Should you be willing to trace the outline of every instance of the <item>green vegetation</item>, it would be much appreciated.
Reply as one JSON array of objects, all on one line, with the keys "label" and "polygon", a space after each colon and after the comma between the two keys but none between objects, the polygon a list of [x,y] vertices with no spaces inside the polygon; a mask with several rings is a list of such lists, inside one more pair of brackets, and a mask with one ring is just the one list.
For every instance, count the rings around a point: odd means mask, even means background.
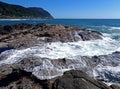
[{"label": "green vegetation", "polygon": [[53,18],[50,14],[50,13],[41,8],[32,7],[28,8],[23,7],[18,5],[13,5],[1,2],[0,3],[0,18],[9,19],[9,18],[14,19],[14,18],[19,19],[17,18],[22,19],[31,19],[35,18],[38,19],[36,18],[45,19],[52,19]]}]

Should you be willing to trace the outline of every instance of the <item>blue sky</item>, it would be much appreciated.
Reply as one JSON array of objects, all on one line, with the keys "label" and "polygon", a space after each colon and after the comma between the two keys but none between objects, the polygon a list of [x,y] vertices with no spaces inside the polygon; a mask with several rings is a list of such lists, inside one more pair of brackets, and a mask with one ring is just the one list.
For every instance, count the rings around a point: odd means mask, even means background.
[{"label": "blue sky", "polygon": [[16,4],[21,5],[27,7],[41,7],[48,11],[56,18],[120,18],[120,0],[0,0],[1,1],[13,4]]}]

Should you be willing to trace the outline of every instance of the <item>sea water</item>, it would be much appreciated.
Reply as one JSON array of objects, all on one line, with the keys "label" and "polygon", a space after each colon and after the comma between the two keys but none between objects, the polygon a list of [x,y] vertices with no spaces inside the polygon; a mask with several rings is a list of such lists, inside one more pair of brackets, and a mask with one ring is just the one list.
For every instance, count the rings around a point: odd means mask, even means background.
[{"label": "sea water", "polygon": [[[64,54],[68,51],[72,51],[73,53],[73,54],[77,54],[80,49],[82,50],[78,53],[80,53],[79,55],[85,56],[84,55],[90,56],[91,54],[91,56],[96,55],[104,55],[108,54],[112,52],[118,51],[120,50],[119,46],[120,48],[120,19],[58,19],[44,20],[46,19],[42,20],[30,20],[22,19],[24,20],[16,19],[10,19],[12,20],[5,19],[7,20],[1,19],[0,22],[1,25],[7,25],[23,23],[37,24],[41,23],[54,24],[59,24],[71,26],[77,27],[86,28],[90,30],[94,30],[102,33],[103,35],[103,40],[88,41],[84,42],[83,41],[75,42],[70,43],[70,42],[62,44],[61,43],[57,43],[57,42],[50,45],[48,45],[54,48],[55,48],[54,51],[58,49],[59,49],[59,53],[60,51],[63,55]],[[64,49],[63,47],[68,48],[69,49]],[[58,48],[62,47],[61,49]],[[71,56],[72,54],[72,53],[70,54]],[[63,49],[65,50],[61,50],[62,49]],[[63,53],[61,52],[63,51]],[[56,46],[57,45],[59,46]]]},{"label": "sea water", "polygon": [[[95,56],[112,54],[113,52],[120,51],[120,20],[118,19],[61,19],[43,20],[27,20],[23,19],[25,20],[0,20],[0,24],[2,25],[6,25],[22,23],[38,24],[40,23],[55,24],[59,24],[77,27],[86,28],[90,30],[94,30],[102,33],[103,34],[102,38],[104,39],[100,40],[94,40],[86,41],[70,42],[64,43],[58,42],[54,42],[50,44],[48,43],[41,47],[38,43],[37,46],[20,50],[14,50],[14,49],[7,51],[2,52],[0,55],[2,55],[7,54],[6,59],[7,60],[0,61],[0,65],[5,64],[10,64],[19,62],[24,59],[31,56],[43,58],[48,58],[52,60],[56,59],[65,58],[72,60],[72,59],[76,59],[76,57],[81,56],[88,56],[90,57]],[[109,66],[110,65],[103,66],[102,64],[98,64],[93,70],[93,75],[96,76],[100,76],[103,78],[105,78],[104,73],[107,71],[114,76],[119,79],[120,75],[117,74],[120,74],[120,70],[118,70],[120,67],[119,65],[115,67]],[[62,70],[56,68],[56,72],[57,71],[59,72],[55,75],[48,75],[44,76],[44,73],[42,76],[42,70],[39,74],[40,66],[36,67],[32,70],[34,75],[41,79],[48,79],[61,75],[64,71],[71,70],[68,68],[64,69],[60,69]],[[49,61],[44,61],[44,65],[42,69],[44,69],[44,70],[51,66],[51,71],[53,67],[54,70],[55,69],[53,64]],[[77,65],[82,66],[86,66],[84,61],[80,61],[79,64],[74,64],[73,67],[74,67]],[[120,61],[120,60],[117,60],[118,64]],[[110,80],[109,84],[111,82]],[[115,58],[114,60],[116,61]],[[30,71],[29,69],[28,71]]]}]

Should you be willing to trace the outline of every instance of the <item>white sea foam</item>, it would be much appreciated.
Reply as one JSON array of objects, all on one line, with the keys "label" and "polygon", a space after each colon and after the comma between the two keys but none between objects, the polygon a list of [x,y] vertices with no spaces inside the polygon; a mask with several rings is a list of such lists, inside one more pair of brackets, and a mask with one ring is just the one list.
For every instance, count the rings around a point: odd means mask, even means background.
[{"label": "white sea foam", "polygon": [[[0,61],[0,65],[6,64],[10,64],[17,63],[25,59],[26,58],[32,57],[43,58],[48,58],[49,60],[45,61],[42,60],[42,64],[33,68],[27,68],[24,70],[32,72],[34,75],[41,79],[48,79],[53,78],[57,76],[61,76],[65,71],[73,69],[81,69],[87,68],[87,65],[85,61],[77,57],[83,56],[106,55],[116,51],[120,51],[120,42],[117,41],[109,38],[110,37],[104,37],[103,40],[99,40],[85,41],[73,42],[63,43],[59,42],[47,43],[43,45],[39,45],[29,48],[28,48],[21,50],[11,50],[3,52],[0,56],[5,55],[6,55],[4,59],[4,56],[2,61]],[[112,73],[113,75],[114,71],[116,73],[120,72],[119,69],[118,71],[119,66],[112,68],[114,67],[109,67],[109,65],[101,67],[99,67],[97,65],[93,71],[93,75],[96,76],[100,75],[104,77],[102,78],[107,78],[100,74],[104,73],[101,71],[107,71]],[[69,64],[65,66],[59,66],[53,65],[51,61],[50,60],[59,59],[60,58],[65,58],[71,60],[75,60],[71,62],[73,64]],[[104,60],[102,61],[106,61],[108,60]]]},{"label": "white sea foam", "polygon": [[30,20],[28,19],[0,19],[0,21],[15,21],[26,20]]},{"label": "white sea foam", "polygon": [[[120,27],[115,27],[102,25],[103,26],[89,26],[95,28],[100,28],[106,30],[120,30]],[[92,30],[94,30],[93,28]]]},{"label": "white sea foam", "polygon": [[110,30],[120,30],[120,27],[110,27],[109,31]]},{"label": "white sea foam", "polygon": [[95,78],[104,80],[105,82],[109,84],[109,83],[113,84],[111,83],[120,83],[119,79],[120,81],[120,65],[116,66],[112,66],[106,65],[105,66],[101,64],[100,64],[98,65],[94,68],[93,73]]},{"label": "white sea foam", "polygon": [[[66,43],[56,42],[52,43],[48,43],[43,46],[42,47],[38,45],[39,46],[36,46],[29,48],[21,50],[13,50],[11,51],[11,55],[8,55],[7,59],[5,61],[4,59],[4,63],[9,64],[11,64],[18,61],[19,59],[19,61],[29,56],[35,56],[43,58],[57,59],[60,58],[67,58],[71,59],[76,56],[89,56],[100,55],[104,55],[111,54],[111,53],[116,51],[120,51],[120,43],[116,41],[109,38],[104,38],[103,40],[99,40],[87,41],[71,42]],[[1,55],[5,53],[5,54],[8,52],[3,52]],[[3,61],[0,61],[0,63],[3,62]]]}]

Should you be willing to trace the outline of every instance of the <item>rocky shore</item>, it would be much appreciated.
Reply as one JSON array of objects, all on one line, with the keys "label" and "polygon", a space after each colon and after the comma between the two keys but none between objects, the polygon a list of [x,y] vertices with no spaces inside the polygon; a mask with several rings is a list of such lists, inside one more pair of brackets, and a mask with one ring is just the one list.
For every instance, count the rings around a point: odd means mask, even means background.
[{"label": "rocky shore", "polygon": [[[93,56],[92,57],[86,56],[79,56],[76,58],[71,59],[67,58],[50,58],[52,59],[41,56],[45,54],[42,54],[39,56],[36,54],[40,52],[37,50],[32,50],[37,46],[42,48],[45,44],[49,43],[50,44],[53,42],[63,42],[61,43],[71,42],[84,41],[102,39],[102,34],[98,32],[85,29],[81,28],[66,26],[59,25],[41,24],[34,25],[30,24],[18,24],[14,25],[10,25],[0,26],[0,49],[5,48],[10,48],[14,50],[12,50],[8,49],[8,51],[2,50],[0,56],[0,89],[120,89],[120,87],[116,84],[111,85],[109,86],[104,83],[109,81],[114,82],[115,80],[119,80],[116,83],[120,83],[119,81],[120,80],[119,76],[114,76],[113,70],[109,72],[108,66],[110,66],[115,67],[119,65],[120,61],[120,52],[115,52],[111,54],[107,55]],[[105,81],[103,77],[105,77]],[[95,76],[92,75],[95,74]]]},{"label": "rocky shore", "polygon": [[5,46],[6,47],[12,47],[17,48],[26,47],[24,48],[30,47],[37,44],[39,42],[45,42],[43,43],[50,42],[72,42],[81,40],[85,41],[88,40],[103,39],[101,38],[102,34],[101,33],[94,31],[88,30],[81,28],[66,26],[58,25],[42,24],[33,25],[31,24],[17,24],[15,25],[8,25],[2,26],[1,24],[0,29],[0,43],[1,41],[0,46],[1,48]]}]

